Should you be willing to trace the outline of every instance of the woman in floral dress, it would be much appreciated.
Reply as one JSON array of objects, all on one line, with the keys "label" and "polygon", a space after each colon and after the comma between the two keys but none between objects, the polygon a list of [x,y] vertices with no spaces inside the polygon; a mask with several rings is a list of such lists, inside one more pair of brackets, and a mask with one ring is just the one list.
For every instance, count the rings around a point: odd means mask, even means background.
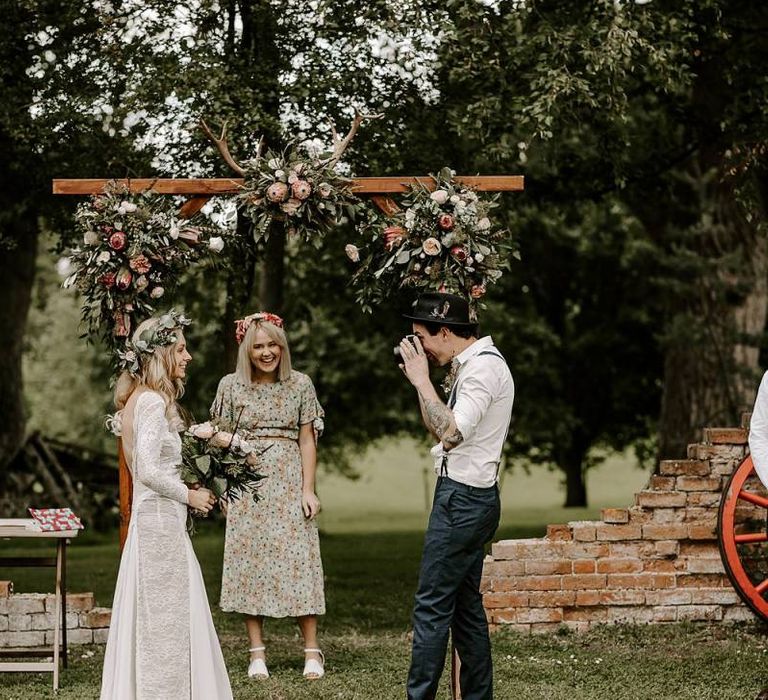
[{"label": "woman in floral dress", "polygon": [[220,606],[224,611],[244,613],[250,644],[249,677],[268,678],[263,637],[263,617],[296,617],[304,639],[305,664],[304,677],[318,679],[324,674],[324,659],[317,642],[317,616],[325,613],[323,574],[315,517],[321,508],[315,492],[316,442],[322,430],[323,411],[317,400],[314,387],[309,377],[292,369],[282,318],[263,312],[248,316],[237,322],[236,336],[240,346],[236,372],[221,378],[211,412],[212,418],[222,427],[237,429],[246,439],[266,449],[261,458],[260,471],[266,476],[259,490],[260,499],[240,498],[228,506]]}]

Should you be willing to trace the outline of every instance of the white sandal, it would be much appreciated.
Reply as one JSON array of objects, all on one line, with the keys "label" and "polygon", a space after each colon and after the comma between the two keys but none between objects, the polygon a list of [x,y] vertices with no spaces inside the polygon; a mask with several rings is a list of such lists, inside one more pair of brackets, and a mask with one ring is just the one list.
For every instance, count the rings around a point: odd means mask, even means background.
[{"label": "white sandal", "polygon": [[311,680],[317,680],[323,677],[325,672],[324,670],[325,658],[323,652],[318,648],[305,648],[304,650],[305,654],[312,652],[317,653],[321,656],[322,663],[313,658],[305,660],[305,665],[303,673],[304,678]]},{"label": "white sandal", "polygon": [[[269,673],[266,666],[265,659],[261,658],[255,658],[250,661],[248,669],[248,676],[252,678],[263,679],[269,678]],[[265,646],[249,648],[249,652],[265,651]]]}]

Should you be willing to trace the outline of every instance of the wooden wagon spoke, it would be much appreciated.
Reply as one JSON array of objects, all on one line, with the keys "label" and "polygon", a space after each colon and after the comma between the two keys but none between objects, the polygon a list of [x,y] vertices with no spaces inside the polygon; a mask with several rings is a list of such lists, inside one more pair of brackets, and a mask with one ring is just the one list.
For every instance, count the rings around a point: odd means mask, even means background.
[{"label": "wooden wagon spoke", "polygon": [[738,495],[739,499],[745,500],[764,508],[768,508],[768,498],[763,497],[751,492],[741,490]]},{"label": "wooden wagon spoke", "polygon": [[755,543],[768,542],[768,533],[762,532],[764,533],[756,533],[740,534],[734,535],[734,539],[737,544],[751,544]]},{"label": "wooden wagon spoke", "polygon": [[768,579],[765,579],[759,584],[755,587],[756,592],[761,595],[763,595],[768,588]]}]

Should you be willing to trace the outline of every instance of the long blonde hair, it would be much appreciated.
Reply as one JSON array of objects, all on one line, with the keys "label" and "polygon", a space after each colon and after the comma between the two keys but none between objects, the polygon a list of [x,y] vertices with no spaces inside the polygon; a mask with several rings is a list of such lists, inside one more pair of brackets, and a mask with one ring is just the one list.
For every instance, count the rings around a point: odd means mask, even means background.
[{"label": "long blonde hair", "polygon": [[[137,389],[144,387],[161,395],[166,403],[167,412],[176,407],[176,402],[184,395],[184,382],[180,379],[173,379],[176,367],[175,351],[179,341],[166,346],[156,347],[152,353],[141,353],[138,373],[134,375],[127,371],[123,371],[118,378],[114,391],[114,403],[118,410],[122,410],[130,397]],[[134,345],[139,339],[142,333],[151,328],[160,321],[158,317],[152,317],[142,322],[136,329],[132,337]],[[181,335],[182,329],[177,328],[177,335]]]},{"label": "long blonde hair", "polygon": [[285,381],[290,378],[292,369],[291,357],[286,334],[283,329],[265,320],[255,320],[248,327],[238,350],[236,373],[241,382],[248,386],[253,382],[253,367],[250,355],[250,349],[254,344],[256,332],[260,329],[264,331],[268,337],[281,347],[281,355],[277,370],[278,381]]}]

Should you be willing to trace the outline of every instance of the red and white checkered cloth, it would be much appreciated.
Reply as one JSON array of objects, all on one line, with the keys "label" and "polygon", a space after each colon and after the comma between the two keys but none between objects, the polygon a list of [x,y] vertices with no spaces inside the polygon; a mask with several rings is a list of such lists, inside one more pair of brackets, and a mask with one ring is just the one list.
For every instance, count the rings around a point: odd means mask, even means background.
[{"label": "red and white checkered cloth", "polygon": [[33,519],[38,522],[42,531],[57,531],[83,529],[83,526],[79,518],[74,514],[70,508],[59,508],[37,509],[29,508],[29,512]]}]

